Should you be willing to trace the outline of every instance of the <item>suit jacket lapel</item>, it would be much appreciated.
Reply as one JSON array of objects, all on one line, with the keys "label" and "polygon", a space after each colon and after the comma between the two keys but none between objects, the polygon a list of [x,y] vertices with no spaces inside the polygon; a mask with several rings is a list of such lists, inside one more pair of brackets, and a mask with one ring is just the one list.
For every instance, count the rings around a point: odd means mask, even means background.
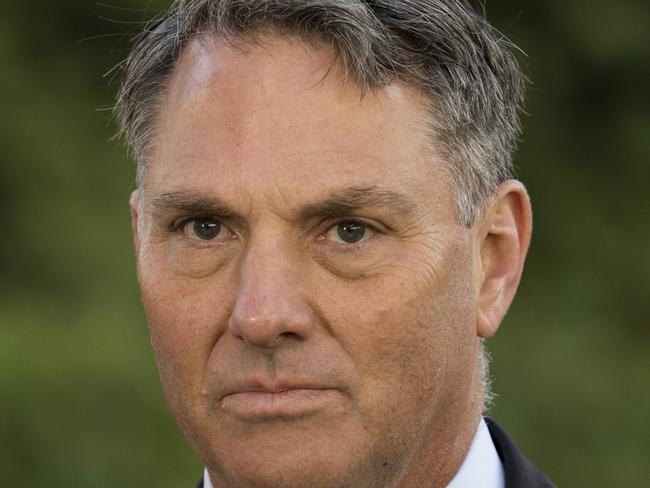
[{"label": "suit jacket lapel", "polygon": [[485,418],[491,436],[504,467],[505,475],[506,488],[556,488],[551,481],[532,464],[523,454],[500,426],[490,419]]}]

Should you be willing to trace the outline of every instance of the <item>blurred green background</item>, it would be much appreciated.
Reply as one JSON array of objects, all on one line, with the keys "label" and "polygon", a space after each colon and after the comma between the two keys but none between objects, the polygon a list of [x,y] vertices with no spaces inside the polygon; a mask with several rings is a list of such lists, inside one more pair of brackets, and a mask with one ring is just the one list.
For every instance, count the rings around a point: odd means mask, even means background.
[{"label": "blurred green background", "polygon": [[[54,2],[6,2],[0,16],[0,90],[3,113],[0,119],[0,468],[1,486],[96,487],[191,487],[200,475],[200,464],[186,446],[163,402],[136,288],[127,201],[133,185],[133,168],[120,144],[110,140],[115,130],[109,111],[117,85],[111,76],[101,77],[127,55],[129,36],[167,2],[112,0],[109,5],[79,0],[58,0]],[[561,487],[648,487],[650,450],[650,132],[650,21],[650,9],[646,0],[570,0],[558,2],[488,0],[487,17],[529,55],[523,61],[532,80],[518,167],[532,195],[536,220],[534,240],[518,298],[497,336],[492,341],[494,387],[499,396],[492,412],[530,456]]]}]

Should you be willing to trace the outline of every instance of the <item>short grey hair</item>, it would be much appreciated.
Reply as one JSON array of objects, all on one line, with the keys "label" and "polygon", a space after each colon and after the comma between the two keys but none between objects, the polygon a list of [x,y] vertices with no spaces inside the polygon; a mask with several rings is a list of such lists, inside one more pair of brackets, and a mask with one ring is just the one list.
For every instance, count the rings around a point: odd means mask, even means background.
[{"label": "short grey hair", "polygon": [[154,140],[156,120],[165,89],[183,49],[191,41],[209,32],[234,44],[252,39],[261,32],[270,30],[280,35],[297,37],[307,42],[333,46],[347,69],[363,90],[381,88],[397,80],[407,82],[428,95],[427,112],[431,114],[432,146],[441,154],[455,188],[458,213],[463,226],[472,227],[488,199],[495,194],[498,184],[512,176],[512,156],[520,130],[519,118],[526,80],[513,54],[515,46],[499,33],[464,0],[177,0],[165,13],[153,20],[135,40],[135,45],[123,65],[124,73],[115,108],[121,135],[130,147],[137,162],[139,182]]}]

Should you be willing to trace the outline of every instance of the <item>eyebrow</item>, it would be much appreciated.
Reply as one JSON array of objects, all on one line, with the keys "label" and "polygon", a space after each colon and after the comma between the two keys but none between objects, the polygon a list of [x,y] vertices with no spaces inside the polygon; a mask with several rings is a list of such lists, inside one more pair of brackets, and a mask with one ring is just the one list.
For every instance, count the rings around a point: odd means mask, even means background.
[{"label": "eyebrow", "polygon": [[[305,205],[298,210],[298,219],[307,220],[319,217],[343,217],[361,209],[378,208],[388,210],[401,215],[408,215],[413,213],[417,207],[413,200],[406,194],[374,185],[351,187],[336,191],[319,201]],[[181,211],[188,214],[203,215],[224,219],[245,221],[245,219],[240,215],[225,201],[216,196],[184,191],[171,191],[154,196],[152,203],[152,213],[156,215],[170,211]]]},{"label": "eyebrow", "polygon": [[321,201],[304,206],[299,213],[301,219],[306,219],[323,216],[332,217],[342,217],[360,209],[373,208],[378,208],[392,211],[401,215],[407,215],[413,213],[416,208],[415,204],[406,194],[376,186],[360,186],[347,188],[333,193]]},{"label": "eyebrow", "polygon": [[212,216],[227,219],[242,219],[226,202],[218,197],[183,191],[171,191],[162,193],[153,197],[151,214],[158,215],[170,211],[179,211],[190,214],[199,215]]}]

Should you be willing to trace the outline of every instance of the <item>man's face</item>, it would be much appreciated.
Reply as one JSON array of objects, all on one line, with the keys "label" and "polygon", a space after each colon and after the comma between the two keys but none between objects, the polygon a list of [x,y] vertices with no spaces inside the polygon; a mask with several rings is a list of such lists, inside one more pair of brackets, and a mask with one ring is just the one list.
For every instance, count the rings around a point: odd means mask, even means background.
[{"label": "man's face", "polygon": [[363,94],[337,63],[331,68],[331,51],[266,37],[263,42],[238,52],[214,40],[195,41],[183,54],[162,104],[154,150],[134,207],[140,286],[165,395],[186,437],[208,467],[215,486],[338,487],[386,486],[400,480],[415,487],[418,473],[442,473],[461,458],[480,412],[476,310],[478,273],[475,231],[459,226],[448,176],[429,143],[423,111],[424,95],[401,83]]}]

